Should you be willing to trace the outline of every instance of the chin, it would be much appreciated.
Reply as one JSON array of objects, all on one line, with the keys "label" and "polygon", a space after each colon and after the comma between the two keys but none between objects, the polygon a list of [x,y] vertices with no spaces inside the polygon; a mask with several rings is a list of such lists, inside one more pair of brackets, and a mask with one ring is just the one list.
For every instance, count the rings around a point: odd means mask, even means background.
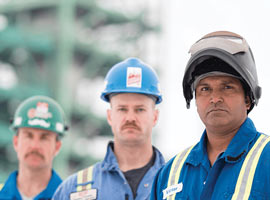
[{"label": "chin", "polygon": [[226,126],[230,124],[232,122],[223,117],[216,117],[208,120],[207,119],[205,125],[210,125],[210,126],[218,128],[225,125]]},{"label": "chin", "polygon": [[34,171],[35,171],[45,168],[40,164],[28,164],[28,168]]},{"label": "chin", "polygon": [[43,161],[39,160],[40,161],[36,160],[31,160],[33,161],[29,161],[27,162],[27,166],[33,169],[35,169],[42,168],[40,167],[44,165]]},{"label": "chin", "polygon": [[126,138],[125,143],[131,145],[135,145],[142,144],[143,143],[142,139],[141,139],[137,137],[136,138],[132,137],[133,138]]}]

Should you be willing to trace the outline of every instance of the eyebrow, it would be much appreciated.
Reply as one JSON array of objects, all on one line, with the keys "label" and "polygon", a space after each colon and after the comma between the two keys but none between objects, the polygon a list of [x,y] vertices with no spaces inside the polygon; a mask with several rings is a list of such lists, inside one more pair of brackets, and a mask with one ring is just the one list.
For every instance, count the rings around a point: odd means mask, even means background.
[{"label": "eyebrow", "polygon": [[[231,79],[227,80],[221,80],[220,84],[221,83],[222,84],[235,84],[239,83],[235,80]],[[202,81],[203,83],[199,82],[197,86],[202,85],[210,85],[207,81],[205,84],[202,79]]]},{"label": "eyebrow", "polygon": [[[130,105],[120,104],[115,106],[119,107],[128,107]],[[140,104],[138,105],[134,105],[131,107],[141,107],[146,106],[144,104]]]},{"label": "eyebrow", "polygon": [[[55,133],[49,132],[41,132],[37,134],[44,135],[52,135]],[[33,132],[28,130],[24,130],[23,132],[22,130],[22,134],[36,134]]]},{"label": "eyebrow", "polygon": [[50,132],[43,132],[39,133],[42,135],[46,135],[51,136],[49,135],[54,135],[54,133]]}]

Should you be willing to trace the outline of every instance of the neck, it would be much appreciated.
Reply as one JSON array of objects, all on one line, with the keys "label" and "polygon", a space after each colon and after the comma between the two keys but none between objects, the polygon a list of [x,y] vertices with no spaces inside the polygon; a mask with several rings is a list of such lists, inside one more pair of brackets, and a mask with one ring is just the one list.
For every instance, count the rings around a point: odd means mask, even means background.
[{"label": "neck", "polygon": [[27,169],[22,169],[20,166],[17,179],[17,186],[21,192],[25,195],[29,197],[34,197],[44,190],[47,186],[51,177],[52,174],[51,169],[43,169],[39,170]]},{"label": "neck", "polygon": [[114,152],[117,158],[120,169],[124,172],[127,171],[140,168],[144,166],[151,160],[153,153],[153,149],[151,143],[137,146],[139,145],[125,145],[115,142],[114,145]]},{"label": "neck", "polygon": [[207,151],[209,160],[211,164],[211,166],[213,165],[220,153],[225,152],[232,139],[235,135],[238,129],[227,133],[222,134],[218,134],[207,130],[207,139],[208,137],[207,144]]}]

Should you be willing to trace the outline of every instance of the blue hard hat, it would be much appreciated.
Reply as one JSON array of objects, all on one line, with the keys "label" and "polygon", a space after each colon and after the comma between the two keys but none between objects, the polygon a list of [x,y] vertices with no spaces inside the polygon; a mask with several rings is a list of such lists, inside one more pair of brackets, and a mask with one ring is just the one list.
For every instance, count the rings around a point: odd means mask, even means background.
[{"label": "blue hard hat", "polygon": [[105,88],[101,95],[101,99],[109,103],[109,95],[113,93],[136,93],[155,96],[156,100],[156,104],[158,104],[162,101],[162,97],[160,89],[160,84],[156,73],[153,68],[147,65],[137,58],[129,58],[117,64],[110,69],[105,78]]}]

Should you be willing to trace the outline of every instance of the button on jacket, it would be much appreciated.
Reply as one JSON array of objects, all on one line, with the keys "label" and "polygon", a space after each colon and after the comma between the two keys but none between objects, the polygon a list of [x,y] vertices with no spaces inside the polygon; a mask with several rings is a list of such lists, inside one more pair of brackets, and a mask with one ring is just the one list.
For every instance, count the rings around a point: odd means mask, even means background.
[{"label": "button on jacket", "polygon": [[[118,165],[117,160],[114,153],[112,149],[112,143],[108,143],[107,152],[104,160],[94,165],[92,178],[93,176],[92,184],[91,188],[97,190],[96,194],[98,200],[134,200],[133,196],[132,191],[124,175],[121,171]],[[150,199],[150,194],[153,180],[158,170],[163,166],[164,162],[163,156],[161,154],[155,147],[153,152],[156,154],[156,158],[154,164],[146,173],[142,179],[138,187],[137,192],[136,200],[143,200]],[[55,194],[53,198],[55,200],[69,200],[70,194],[72,193],[76,193],[77,183],[77,172],[69,177],[60,185]]]},{"label": "button on jacket", "polygon": [[[22,198],[18,190],[17,185],[17,179],[18,171],[14,171],[16,172],[11,173],[1,191],[0,192],[0,200],[22,200]],[[53,169],[52,171],[52,175],[50,180],[45,190],[44,190],[33,199],[36,200],[48,200],[52,199],[52,197],[56,189],[60,184],[62,181],[61,179]]]},{"label": "button on jacket", "polygon": [[[207,138],[205,130],[199,143],[195,145],[188,155],[182,168],[178,182],[173,188],[167,188],[169,174],[175,157],[170,160],[158,173],[153,184],[151,195],[151,200],[159,200],[163,199],[163,195],[167,192],[172,194],[175,193],[175,199],[204,200],[219,200],[232,199],[240,171],[247,154],[261,135],[256,129],[251,119],[247,118],[238,131],[230,143],[225,152],[220,154],[211,168],[206,149]],[[270,199],[270,143],[268,142],[264,148],[259,158],[255,171],[254,178],[252,182],[249,199],[258,200]]]}]

